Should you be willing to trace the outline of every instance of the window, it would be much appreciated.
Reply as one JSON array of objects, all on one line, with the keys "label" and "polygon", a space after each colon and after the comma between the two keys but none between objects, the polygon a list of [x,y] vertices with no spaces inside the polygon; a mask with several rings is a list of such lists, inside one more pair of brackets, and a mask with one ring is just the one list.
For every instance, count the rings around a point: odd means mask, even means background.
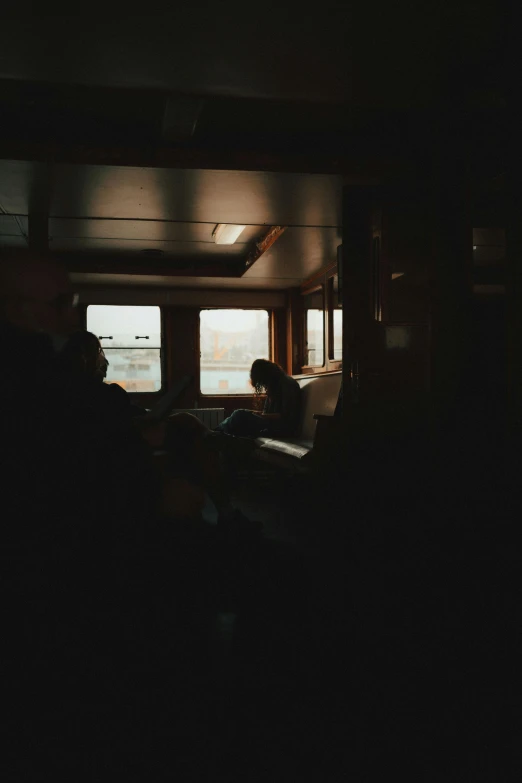
[{"label": "window", "polygon": [[329,315],[329,342],[330,346],[329,355],[329,359],[336,361],[342,360],[342,343],[343,335],[342,331],[343,323],[343,313],[342,306],[339,300],[338,275],[336,274],[329,278],[329,307],[328,311]]},{"label": "window", "polygon": [[324,366],[324,289],[321,285],[319,288],[309,293],[304,296],[305,323],[305,339],[306,343],[305,354],[305,366]]},{"label": "window", "polygon": [[217,309],[209,309],[200,311],[200,389],[203,394],[214,395],[253,394],[249,379],[250,368],[254,360],[260,358],[269,359],[269,316],[267,310]]},{"label": "window", "polygon": [[160,308],[156,306],[137,306],[91,305],[87,307],[87,329],[98,336],[109,363],[107,374],[107,381],[122,386],[127,392],[158,392],[161,388],[161,319]]},{"label": "window", "polygon": [[[343,328],[342,283],[338,264],[330,264],[311,278],[303,282],[301,290],[302,296],[303,327],[301,332],[304,346],[301,370],[304,374],[313,374],[338,371],[342,368],[343,348]],[[340,261],[340,252],[337,253]]]}]

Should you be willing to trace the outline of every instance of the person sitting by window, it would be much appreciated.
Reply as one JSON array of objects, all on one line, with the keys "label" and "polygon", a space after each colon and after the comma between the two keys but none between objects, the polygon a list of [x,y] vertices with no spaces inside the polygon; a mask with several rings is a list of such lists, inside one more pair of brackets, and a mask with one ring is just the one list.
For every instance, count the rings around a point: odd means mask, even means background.
[{"label": "person sitting by window", "polygon": [[296,380],[285,373],[283,369],[275,363],[264,359],[257,359],[252,365],[250,373],[250,380],[257,396],[266,393],[266,398],[262,413],[254,410],[239,409],[235,411],[217,427],[215,431],[234,436],[253,438],[260,436],[274,436],[287,437],[298,434],[300,419],[300,387]]},{"label": "person sitting by window", "polygon": [[[135,420],[136,428],[152,448],[166,450],[168,458],[160,460],[164,474],[162,497],[163,507],[176,517],[198,517],[204,503],[204,491],[208,492],[216,507],[221,521],[233,520],[241,526],[248,522],[232,507],[216,451],[200,446],[200,429],[205,427],[196,418],[189,415],[175,414],[169,420],[158,424],[152,433],[150,426],[140,427],[145,421]],[[83,381],[75,390],[79,404],[95,407],[99,417],[112,429],[119,418],[138,417],[145,415],[146,410],[131,403],[127,392],[117,384],[104,382],[109,364],[99,340],[94,334],[88,331],[78,331],[73,334],[61,351],[58,358],[58,367],[67,377]]]},{"label": "person sitting by window", "polygon": [[81,330],[74,333],[69,339],[58,355],[58,365],[60,370],[70,376],[81,378],[89,384],[94,384],[94,389],[106,405],[115,411],[125,413],[132,417],[143,416],[147,413],[146,409],[131,402],[128,393],[116,383],[105,383],[109,364],[98,337],[90,331]]}]

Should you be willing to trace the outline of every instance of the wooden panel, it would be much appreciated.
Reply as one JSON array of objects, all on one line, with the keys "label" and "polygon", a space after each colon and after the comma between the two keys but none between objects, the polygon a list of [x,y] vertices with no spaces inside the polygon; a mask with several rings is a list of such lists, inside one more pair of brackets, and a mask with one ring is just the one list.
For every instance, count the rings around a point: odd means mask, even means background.
[{"label": "wooden panel", "polygon": [[243,275],[244,279],[261,279],[265,277],[298,278],[300,282],[336,259],[336,248],[340,241],[340,229],[334,228],[297,228],[293,227],[287,229],[274,245]]},{"label": "wooden panel", "polygon": [[198,407],[197,402],[199,394],[199,344],[198,340],[199,328],[199,310],[195,308],[181,309],[170,307],[164,311],[166,357],[165,355],[167,378],[169,386],[173,384],[176,379],[184,375],[192,376],[193,380],[185,390],[177,403],[177,407],[184,408]]},{"label": "wooden panel", "polygon": [[168,289],[146,288],[101,287],[77,286],[76,289],[80,296],[80,302],[94,304],[160,305],[182,307],[243,307],[284,308],[285,294],[279,291],[250,291],[200,289],[172,288]]},{"label": "wooden panel", "polygon": [[287,308],[286,331],[287,344],[286,359],[287,357],[286,372],[292,376],[300,372],[303,362],[303,350],[304,352],[302,323],[303,313],[303,303],[300,289],[293,288],[288,291],[287,300]]},{"label": "wooden panel", "polygon": [[279,364],[286,372],[288,367],[287,352],[286,325],[286,320],[287,314],[286,310],[281,307],[273,313],[273,326],[272,331],[273,349],[272,360]]},{"label": "wooden panel", "polygon": [[[202,395],[199,390],[200,376],[199,335],[199,314],[202,303],[197,306],[190,306],[182,308],[177,306],[169,306],[162,308],[164,327],[164,351],[165,387],[171,386],[176,379],[185,374],[191,376],[193,380],[189,386],[183,393],[176,407],[181,408],[208,407],[221,407],[225,409],[225,415],[229,415],[235,408],[253,408],[253,397],[248,395],[226,396]],[[137,395],[136,400],[147,406],[151,401],[150,396],[142,395]]]},{"label": "wooden panel", "polygon": [[160,274],[142,274],[138,275],[118,273],[80,272],[72,272],[71,278],[76,285],[101,285],[109,287],[119,287],[123,286],[137,288],[150,287],[177,288],[198,288],[256,290],[265,290],[283,289],[300,284],[300,278],[281,280],[277,278],[247,279],[243,277],[210,277],[202,276],[197,278],[184,275],[174,277]]},{"label": "wooden panel", "polygon": [[473,9],[473,34],[470,34],[468,8],[456,8],[450,3],[357,6],[330,2],[322,4],[318,14],[277,13],[277,8],[267,7],[266,14],[274,19],[268,30],[263,30],[258,14],[246,14],[242,4],[229,4],[221,15],[213,13],[213,5],[200,3],[161,7],[156,3],[140,12],[116,10],[117,6],[94,3],[87,9],[61,11],[43,10],[29,15],[25,6],[11,6],[4,12],[0,34],[0,77],[11,79],[136,87],[203,95],[234,95],[325,102],[349,102],[351,106],[425,105],[427,97],[449,84],[457,89],[463,82],[462,63],[482,75],[482,63],[493,69],[502,34],[502,16],[491,1]]},{"label": "wooden panel", "polygon": [[[174,220],[184,222],[233,223],[257,226],[263,225],[334,226],[339,225],[341,179],[337,176],[247,171],[226,171],[191,169],[174,170],[125,166],[80,166],[57,164],[54,169],[53,191],[50,208],[50,217],[86,217],[161,220]],[[0,203],[6,213],[28,215],[30,187],[45,166],[35,162],[0,160]]]},{"label": "wooden panel", "polygon": [[[216,223],[186,223],[175,221],[99,219],[61,218],[50,218],[49,223],[49,235],[54,238],[81,238],[117,240],[115,239],[154,241],[197,242],[206,242],[215,246],[212,234]],[[246,245],[266,231],[266,227],[260,226],[247,226],[231,248],[235,248]]]},{"label": "wooden panel", "polygon": [[[211,242],[160,241],[154,240],[82,238],[70,238],[52,237],[49,243],[50,248],[54,251],[83,254],[86,258],[86,269],[90,265],[89,261],[95,253],[97,258],[100,254],[122,253],[120,254],[132,253],[136,260],[136,254],[144,250],[153,249],[160,251],[165,256],[183,259],[192,258],[215,258],[226,261],[230,259],[243,259],[245,254],[245,245],[222,246]],[[144,265],[144,272],[147,265],[147,258],[142,256],[141,260]]]},{"label": "wooden panel", "polygon": [[[262,48],[251,44],[260,37],[258,15],[245,14],[241,5],[217,16],[210,5],[182,5],[173,10],[155,8],[139,13],[111,13],[110,5],[95,5],[88,14],[41,14],[33,18],[24,13],[17,20],[12,12],[8,24],[5,16],[0,43],[4,53],[0,75],[4,78],[30,79],[81,84],[130,85],[188,93],[258,96],[264,98],[270,95],[309,100],[312,93],[321,101],[338,96],[344,91],[338,76],[339,55],[332,60],[332,54],[343,50],[343,37],[332,19],[328,26],[328,35],[318,40],[316,33],[316,19],[298,18],[298,36],[293,16],[282,41],[279,35],[265,35]],[[71,35],[72,20],[77,26],[77,35]]]},{"label": "wooden panel", "polygon": [[306,225],[335,226],[339,224],[341,180],[332,176],[243,171],[220,171],[189,169],[172,170],[115,166],[79,166],[57,165],[50,216],[125,218],[142,218],[159,220],[198,221],[260,225]]}]

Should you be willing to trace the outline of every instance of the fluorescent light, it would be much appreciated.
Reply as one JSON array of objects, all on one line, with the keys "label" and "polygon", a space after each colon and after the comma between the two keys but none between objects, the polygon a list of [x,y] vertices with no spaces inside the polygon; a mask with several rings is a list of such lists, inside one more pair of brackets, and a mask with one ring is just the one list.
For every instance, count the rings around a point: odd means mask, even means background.
[{"label": "fluorescent light", "polygon": [[229,245],[234,244],[242,232],[246,227],[245,225],[225,224],[218,224],[214,230],[213,235],[215,243]]}]

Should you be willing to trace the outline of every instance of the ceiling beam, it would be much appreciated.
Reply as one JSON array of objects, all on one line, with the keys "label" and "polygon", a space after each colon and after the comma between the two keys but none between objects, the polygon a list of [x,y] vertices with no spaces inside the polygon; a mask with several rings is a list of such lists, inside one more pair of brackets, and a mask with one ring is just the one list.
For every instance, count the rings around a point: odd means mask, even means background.
[{"label": "ceiling beam", "polygon": [[79,165],[104,165],[178,169],[215,169],[245,171],[264,171],[294,173],[345,175],[358,181],[378,178],[404,172],[404,167],[409,165],[406,161],[379,153],[373,148],[366,154],[359,149],[354,155],[340,154],[327,155],[276,154],[255,150],[222,149],[175,147],[85,145],[50,143],[0,138],[0,159],[49,162]]},{"label": "ceiling beam", "polygon": [[248,255],[245,261],[245,272],[269,249],[286,230],[286,226],[271,226],[270,228],[263,238],[255,242],[255,245],[253,249]]},{"label": "ceiling beam", "polygon": [[213,261],[169,261],[154,259],[147,261],[124,258],[109,255],[95,258],[91,255],[84,257],[67,253],[54,253],[53,257],[59,258],[71,273],[86,273],[139,275],[155,275],[177,277],[183,276],[200,277],[218,277],[239,278],[243,273],[243,262],[236,263]]}]

